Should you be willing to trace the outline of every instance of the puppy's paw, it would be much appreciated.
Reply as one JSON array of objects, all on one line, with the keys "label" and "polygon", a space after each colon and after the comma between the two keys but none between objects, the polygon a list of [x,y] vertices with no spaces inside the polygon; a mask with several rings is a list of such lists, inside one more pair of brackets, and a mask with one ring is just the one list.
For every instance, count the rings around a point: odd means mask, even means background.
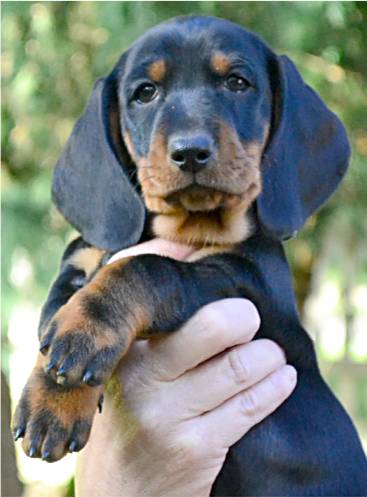
[{"label": "puppy's paw", "polygon": [[130,332],[119,329],[111,306],[105,304],[106,298],[100,294],[94,294],[85,288],[74,295],[64,306],[59,309],[43,334],[40,345],[40,351],[45,357],[44,371],[57,383],[64,386],[78,386],[85,384],[92,386],[101,385],[108,380],[120,359],[131,341]]},{"label": "puppy's paw", "polygon": [[78,388],[66,388],[56,384],[45,374],[40,366],[36,366],[23,392],[15,413],[13,423],[13,434],[15,440],[23,438],[22,447],[28,456],[41,458],[49,462],[57,461],[67,453],[81,450],[88,440],[93,419],[101,398],[102,388],[92,388],[85,386]]}]

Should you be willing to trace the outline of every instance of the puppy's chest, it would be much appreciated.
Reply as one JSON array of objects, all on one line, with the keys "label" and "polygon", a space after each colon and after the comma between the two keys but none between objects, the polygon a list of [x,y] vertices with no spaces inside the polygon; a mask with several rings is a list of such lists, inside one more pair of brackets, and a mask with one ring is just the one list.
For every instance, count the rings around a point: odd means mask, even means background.
[{"label": "puppy's chest", "polygon": [[[152,236],[156,236],[167,240],[195,247],[195,252],[187,258],[185,262],[194,262],[208,256],[231,251],[235,245],[248,238],[253,231],[254,224],[249,213],[241,211],[219,210],[204,212],[200,211],[194,212],[181,211],[174,214],[153,214],[149,221],[149,230]],[[72,256],[74,266],[84,270],[88,281],[96,274],[97,270],[108,263],[110,259],[116,252],[104,252],[92,247],[76,253]]]}]

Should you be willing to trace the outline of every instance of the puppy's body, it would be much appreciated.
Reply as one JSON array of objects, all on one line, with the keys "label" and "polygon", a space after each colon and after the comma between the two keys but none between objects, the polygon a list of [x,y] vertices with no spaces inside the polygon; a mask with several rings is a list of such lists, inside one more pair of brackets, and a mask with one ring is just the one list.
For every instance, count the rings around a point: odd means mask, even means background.
[{"label": "puppy's body", "polygon": [[[58,207],[83,236],[69,247],[64,257],[61,270],[43,310],[40,328],[41,352],[38,363],[26,387],[16,414],[15,430],[29,454],[56,461],[68,450],[78,450],[85,445],[103,386],[134,339],[173,331],[204,305],[221,298],[244,296],[254,301],[263,320],[257,337],[272,338],[285,349],[288,360],[298,369],[298,386],[289,400],[232,448],[213,489],[213,495],[363,495],[367,488],[367,468],[360,442],[348,417],[320,377],[312,343],[299,323],[288,268],[280,242],[302,226],[307,217],[333,192],[345,170],[350,152],[342,125],[305,84],[289,60],[275,55],[255,36],[230,23],[212,18],[186,18],[168,22],[150,31],[123,56],[110,76],[98,82],[85,112],[76,127],[56,168],[53,191]],[[185,263],[153,255],[144,255],[103,266],[104,256],[154,234],[194,245],[201,250],[202,259]],[[138,179],[135,190],[127,177],[135,172]]]}]

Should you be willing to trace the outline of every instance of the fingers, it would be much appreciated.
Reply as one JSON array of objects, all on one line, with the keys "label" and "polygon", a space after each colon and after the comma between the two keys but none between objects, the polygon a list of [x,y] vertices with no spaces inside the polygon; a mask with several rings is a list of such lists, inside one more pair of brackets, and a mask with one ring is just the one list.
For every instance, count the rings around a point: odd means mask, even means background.
[{"label": "fingers", "polygon": [[285,365],[254,386],[236,395],[217,408],[205,414],[199,418],[195,418],[195,430],[199,430],[203,440],[210,440],[213,445],[219,447],[229,447],[235,443],[253,427],[274,411],[285,401],[295,388],[297,377],[296,369],[289,365]]},{"label": "fingers", "polygon": [[169,257],[178,260],[184,260],[196,251],[191,247],[177,243],[157,238],[120,251],[113,255],[109,260],[108,264],[125,257],[135,256],[145,254],[154,254]]},{"label": "fingers", "polygon": [[146,360],[150,362],[154,377],[159,380],[172,380],[201,363],[231,347],[249,342],[254,336],[260,325],[260,318],[254,305],[246,299],[233,298],[221,300],[203,307],[178,331],[160,340],[151,340],[148,346],[148,356]]},{"label": "fingers", "polygon": [[[169,398],[175,399],[174,405],[170,408],[176,410],[178,416],[182,419],[193,417],[204,413],[217,407],[240,392],[254,385],[286,364],[285,354],[279,346],[271,340],[261,339],[231,349],[189,371],[170,384],[172,392]],[[211,385],[208,389],[208,379]]]}]

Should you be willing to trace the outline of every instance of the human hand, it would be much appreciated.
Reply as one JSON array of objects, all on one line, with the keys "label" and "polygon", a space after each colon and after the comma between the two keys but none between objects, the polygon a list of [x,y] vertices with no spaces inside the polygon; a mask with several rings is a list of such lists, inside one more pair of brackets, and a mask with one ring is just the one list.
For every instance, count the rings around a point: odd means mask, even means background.
[{"label": "human hand", "polygon": [[[276,409],[291,393],[296,383],[296,373],[293,367],[287,365],[283,351],[272,341],[265,339],[251,341],[260,325],[259,317],[254,305],[244,299],[226,299],[205,306],[190,319],[180,330],[163,338],[136,342],[122,361],[106,393],[103,413],[95,418],[89,442],[79,457],[76,484],[78,497],[126,496],[130,497],[207,496],[224,462],[228,449],[255,425]],[[118,253],[113,259],[144,253],[155,253],[184,260],[194,251],[190,248],[158,239]]]}]

